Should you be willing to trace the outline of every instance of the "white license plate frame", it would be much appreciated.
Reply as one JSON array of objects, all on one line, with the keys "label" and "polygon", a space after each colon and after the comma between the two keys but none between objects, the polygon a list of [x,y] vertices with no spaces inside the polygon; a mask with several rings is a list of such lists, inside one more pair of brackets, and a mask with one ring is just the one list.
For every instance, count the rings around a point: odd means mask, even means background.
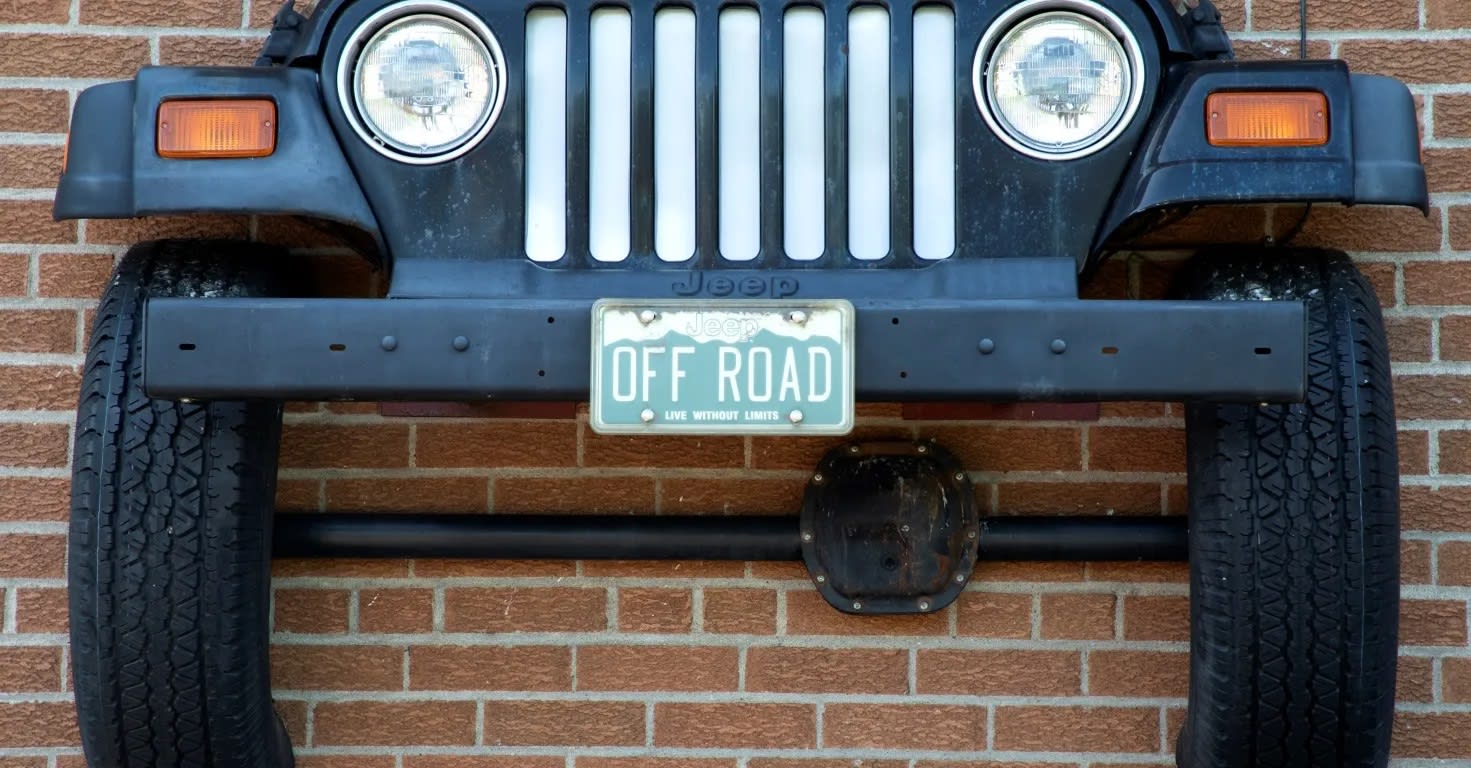
[{"label": "white license plate frame", "polygon": [[[599,434],[814,436],[842,436],[852,431],[854,420],[854,343],[855,309],[847,300],[687,299],[601,299],[593,305],[591,319],[590,427]],[[632,362],[623,350],[633,348]]]}]

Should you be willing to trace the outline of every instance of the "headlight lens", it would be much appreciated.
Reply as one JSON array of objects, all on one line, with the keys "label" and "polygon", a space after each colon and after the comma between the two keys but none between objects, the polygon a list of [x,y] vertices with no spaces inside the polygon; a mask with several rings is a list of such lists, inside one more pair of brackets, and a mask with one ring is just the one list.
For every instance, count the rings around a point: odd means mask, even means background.
[{"label": "headlight lens", "polygon": [[[505,74],[499,47],[488,29],[456,7],[438,3],[412,2],[386,8],[383,13],[423,8],[455,11],[464,21],[439,13],[411,13],[377,25],[371,18],[362,29],[375,31],[359,46],[349,46],[349,56],[356,50],[353,61],[343,61],[344,75],[351,68],[351,109],[361,133],[382,152],[408,162],[441,162],[466,152],[491,129],[504,98]],[[471,29],[470,20],[480,29]]]},{"label": "headlight lens", "polygon": [[1068,159],[1096,152],[1118,135],[1138,105],[1141,92],[1138,44],[1114,17],[1108,26],[1091,15],[1070,10],[1056,10],[1035,14],[1004,29],[999,35],[988,34],[976,56],[976,97],[984,114],[1003,139],[1025,154],[1050,159]]}]

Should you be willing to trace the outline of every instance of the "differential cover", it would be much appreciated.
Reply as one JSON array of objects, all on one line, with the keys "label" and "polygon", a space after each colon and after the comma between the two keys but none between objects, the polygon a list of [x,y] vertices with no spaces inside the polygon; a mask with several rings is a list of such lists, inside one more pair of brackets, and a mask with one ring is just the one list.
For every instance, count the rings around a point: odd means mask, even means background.
[{"label": "differential cover", "polygon": [[965,587],[976,561],[980,525],[973,489],[961,465],[948,453],[932,442],[877,442],[843,445],[825,455],[808,484],[800,520],[804,560],[817,589],[831,605],[844,612],[859,614],[911,614],[935,612],[949,605]]}]

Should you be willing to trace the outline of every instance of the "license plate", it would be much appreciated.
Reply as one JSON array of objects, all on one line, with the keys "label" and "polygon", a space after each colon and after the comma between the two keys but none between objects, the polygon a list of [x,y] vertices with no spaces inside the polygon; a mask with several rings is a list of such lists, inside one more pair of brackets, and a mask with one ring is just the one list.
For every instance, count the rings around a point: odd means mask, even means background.
[{"label": "license plate", "polygon": [[853,368],[854,309],[848,301],[688,300],[604,300],[593,305],[590,423],[594,431],[607,434],[746,434],[843,435],[852,430],[854,409]]}]

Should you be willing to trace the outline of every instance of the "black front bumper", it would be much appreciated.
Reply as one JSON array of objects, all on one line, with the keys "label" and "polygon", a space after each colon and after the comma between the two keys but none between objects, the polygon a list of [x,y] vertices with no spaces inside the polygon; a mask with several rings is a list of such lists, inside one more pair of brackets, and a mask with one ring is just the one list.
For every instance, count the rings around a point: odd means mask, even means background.
[{"label": "black front bumper", "polygon": [[[1305,314],[1299,302],[1089,301],[1057,298],[962,300],[857,300],[855,387],[859,400],[1163,400],[1296,401],[1303,397],[1305,377]],[[591,300],[509,299],[288,299],[154,298],[145,307],[144,384],[151,397],[196,399],[586,400],[590,381]]]}]

